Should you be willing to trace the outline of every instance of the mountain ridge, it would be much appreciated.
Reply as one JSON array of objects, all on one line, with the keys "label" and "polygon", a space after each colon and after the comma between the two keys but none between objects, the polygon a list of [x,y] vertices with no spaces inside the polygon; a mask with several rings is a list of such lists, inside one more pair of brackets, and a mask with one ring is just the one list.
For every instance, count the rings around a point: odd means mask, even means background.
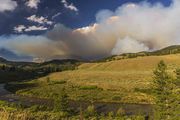
[{"label": "mountain ridge", "polygon": [[[163,48],[159,50],[153,51],[152,52],[144,51],[136,53],[124,53],[120,55],[115,55],[108,57],[97,60],[91,61],[85,61],[88,62],[97,62],[110,61],[118,59],[124,59],[137,57],[141,56],[145,56],[160,55],[164,55],[173,54],[180,53],[180,45],[174,45],[170,46]],[[85,62],[84,60],[74,59],[55,59],[47,61],[45,61],[41,63],[30,62],[20,61],[12,61],[8,60],[1,56],[0,57],[0,63],[17,64],[17,63],[20,64],[44,64],[42,65],[53,63],[53,64],[64,63],[70,62],[71,63],[81,62]]]}]

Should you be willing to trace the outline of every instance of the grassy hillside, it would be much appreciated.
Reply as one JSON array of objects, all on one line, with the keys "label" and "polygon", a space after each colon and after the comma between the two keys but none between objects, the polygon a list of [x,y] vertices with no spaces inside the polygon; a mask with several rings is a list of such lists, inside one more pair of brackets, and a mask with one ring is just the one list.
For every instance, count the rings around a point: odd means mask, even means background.
[{"label": "grassy hillside", "polygon": [[168,65],[168,69],[172,72],[175,68],[180,67],[180,54],[172,54],[174,55],[154,56],[140,57],[129,59],[118,60],[114,61],[98,63],[85,63],[79,66],[77,70],[53,73],[45,77],[40,78],[26,83],[20,84],[18,88],[20,88],[25,84],[36,84],[36,87],[31,87],[17,91],[18,94],[22,94],[40,97],[53,98],[53,94],[60,94],[59,91],[61,88],[65,87],[68,92],[70,99],[77,100],[86,100],[91,101],[95,100],[97,101],[114,102],[137,103],[153,103],[153,97],[147,93],[151,91],[152,76],[153,78],[153,71],[157,64],[160,60],[164,60]]},{"label": "grassy hillside", "polygon": [[131,59],[125,59],[114,61],[105,62],[101,63],[86,63],[79,66],[79,69],[84,70],[82,69],[91,70],[108,70],[112,71],[131,70],[150,70],[154,69],[154,68],[160,60],[163,60],[168,64],[173,67],[174,66],[175,68],[175,65],[180,65],[180,59],[179,61],[180,55],[180,54],[173,54],[171,55],[157,56],[153,56],[139,57]]},{"label": "grassy hillside", "polygon": [[113,61],[116,60],[124,59],[133,58],[145,56],[160,56],[165,55],[176,54],[180,53],[180,45],[173,45],[175,46],[170,46],[162,49],[151,52],[143,51],[144,52],[134,53],[126,53],[119,55],[110,56],[110,57],[99,60],[99,62]]},{"label": "grassy hillside", "polygon": [[[153,52],[145,52],[135,53],[123,54],[119,56],[114,56],[101,60],[100,59],[101,63],[97,63],[97,61],[91,64],[88,63],[83,65],[79,67],[79,70],[83,70],[83,69],[95,71],[99,70],[103,70],[101,72],[107,71],[105,72],[107,73],[101,73],[95,72],[98,74],[106,74],[109,76],[111,76],[107,74],[112,74],[111,72],[109,73],[108,70],[115,71],[121,71],[125,72],[120,74],[124,76],[124,77],[128,77],[133,76],[133,71],[136,67],[135,75],[136,73],[137,78],[139,78],[142,73],[141,72],[136,72],[137,70],[145,70],[144,74],[149,74],[148,70],[152,70],[155,64],[162,59],[167,59],[167,62],[171,63],[172,62],[172,66],[170,67],[173,67],[173,60],[170,59],[172,59],[177,60],[178,54],[177,56],[172,58],[169,56],[170,58],[165,58],[161,56],[160,55],[175,54],[180,53],[180,46],[176,45],[177,46],[172,46]],[[35,79],[35,78],[44,76],[50,73],[76,69],[81,63],[79,62],[80,61],[68,59],[70,60],[54,60],[38,64],[39,63],[25,62],[15,62],[9,61],[0,57],[0,82],[20,81],[25,80]],[[137,57],[143,57],[145,58],[142,58],[142,63]],[[160,56],[158,58],[151,55],[158,55]],[[137,58],[132,60],[128,58]],[[144,64],[144,62],[148,62],[148,64]],[[121,63],[117,60],[122,60]],[[153,57],[146,57],[144,56],[151,56]],[[80,73],[76,73],[80,75],[82,74]],[[103,62],[107,62],[108,63],[103,63]],[[123,60],[124,59],[128,59],[127,60]],[[126,66],[123,65],[126,64]],[[94,71],[93,74],[95,74]]]},{"label": "grassy hillside", "polygon": [[0,82],[7,82],[18,81],[29,80],[44,76],[50,73],[54,72],[58,72],[68,70],[72,70],[76,69],[76,68],[80,63],[79,61],[75,60],[55,60],[42,63],[23,62],[19,62],[7,61],[6,59],[0,58]]}]

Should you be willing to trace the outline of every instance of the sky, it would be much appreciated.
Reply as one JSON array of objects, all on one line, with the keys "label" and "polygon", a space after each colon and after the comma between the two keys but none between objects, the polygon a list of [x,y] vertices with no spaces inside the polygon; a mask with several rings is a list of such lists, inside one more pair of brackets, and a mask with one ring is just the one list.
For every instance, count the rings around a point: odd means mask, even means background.
[{"label": "sky", "polygon": [[[42,28],[38,30],[31,29],[27,30],[26,29],[24,33],[29,34],[40,34],[46,31],[47,30],[52,29],[54,24],[60,23],[66,25],[67,27],[76,28],[87,26],[94,23],[96,18],[95,17],[96,13],[101,10],[103,9],[107,9],[114,10],[118,7],[126,3],[132,2],[134,3],[138,3],[144,0],[65,0],[62,2],[63,0],[10,0],[0,0],[1,3],[3,3],[0,7],[0,35],[18,34],[18,31],[14,30],[15,28],[30,27],[35,26],[40,28]],[[171,3],[171,0],[147,0],[153,4],[160,2],[167,6]],[[37,18],[42,18],[42,21],[46,19],[47,21],[51,22],[53,22],[48,24],[44,22],[41,23],[33,21],[32,22],[30,18],[34,19]],[[17,27],[20,26],[21,24],[21,27]],[[7,7],[2,7],[5,6]],[[22,33],[24,32],[19,32]]]},{"label": "sky", "polygon": [[[159,49],[172,44],[178,44],[176,32],[180,29],[174,26],[180,25],[175,19],[179,19],[174,16],[179,14],[178,13],[180,5],[178,0],[0,0],[0,56],[13,60],[31,61],[34,59],[44,59],[48,60],[53,59],[76,58],[81,59],[96,59],[112,55],[116,55],[129,52],[135,52]],[[153,32],[152,27],[156,16],[157,20],[157,14],[161,14],[159,19],[162,19],[158,24],[156,29],[166,27],[158,34]],[[169,36],[173,38],[173,42],[167,40]],[[138,32],[144,35],[138,35],[137,30]],[[143,29],[138,30],[138,26]],[[169,28],[173,30],[166,30],[166,28]],[[158,37],[162,34],[163,38]],[[128,28],[133,28],[132,30],[126,29]],[[149,17],[149,21],[145,19]],[[164,34],[168,34],[167,38]],[[163,26],[159,24],[164,23]],[[102,37],[106,35],[106,38]],[[161,40],[165,38],[165,41]],[[173,22],[170,26],[169,24]]]}]

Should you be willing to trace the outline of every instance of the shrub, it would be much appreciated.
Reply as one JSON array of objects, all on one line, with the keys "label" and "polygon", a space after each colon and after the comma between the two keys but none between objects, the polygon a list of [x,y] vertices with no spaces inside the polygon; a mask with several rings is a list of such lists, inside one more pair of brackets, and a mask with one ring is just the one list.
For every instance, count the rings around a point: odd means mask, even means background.
[{"label": "shrub", "polygon": [[113,95],[112,100],[120,101],[122,98],[121,96],[114,96]]},{"label": "shrub", "polygon": [[32,112],[37,112],[39,110],[38,105],[34,105],[32,106],[28,109]]},{"label": "shrub", "polygon": [[57,95],[54,101],[54,111],[59,112],[60,111],[65,112],[69,112],[69,106],[68,95],[66,93],[64,87],[61,91],[61,92],[60,96]]},{"label": "shrub", "polygon": [[113,113],[112,111],[108,113],[108,115],[109,119],[113,119],[114,115],[114,111]]},{"label": "shrub", "polygon": [[68,82],[63,80],[61,81],[52,81],[52,84],[64,84]]},{"label": "shrub", "polygon": [[50,82],[50,78],[48,76],[46,79],[47,84],[51,83]]},{"label": "shrub", "polygon": [[45,111],[49,110],[50,108],[44,105],[34,105],[32,106],[28,109],[32,112]]},{"label": "shrub", "polygon": [[91,85],[87,86],[80,86],[80,88],[78,89],[83,90],[91,90],[100,89],[101,91],[101,89],[94,85]]},{"label": "shrub", "polygon": [[125,115],[126,114],[124,109],[120,108],[119,108],[116,114],[116,116],[120,117]]},{"label": "shrub", "polygon": [[160,62],[154,72],[154,94],[156,98],[155,116],[155,118],[160,119],[171,119],[176,115],[174,115],[175,113],[174,108],[179,105],[175,102],[176,100],[176,98],[174,98],[173,90],[175,85],[174,85],[173,81],[174,81],[167,71],[167,67],[164,61],[160,61]]},{"label": "shrub", "polygon": [[97,114],[96,109],[95,111],[95,106],[93,105],[89,105],[91,106],[88,106],[86,111],[85,114],[86,112],[86,117],[96,116]]}]

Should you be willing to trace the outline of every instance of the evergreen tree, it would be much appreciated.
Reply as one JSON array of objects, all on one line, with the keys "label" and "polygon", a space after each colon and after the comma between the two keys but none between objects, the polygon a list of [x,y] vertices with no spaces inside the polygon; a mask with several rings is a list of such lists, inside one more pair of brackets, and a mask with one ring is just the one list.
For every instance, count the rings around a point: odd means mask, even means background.
[{"label": "evergreen tree", "polygon": [[175,74],[176,72],[177,79],[175,83],[178,88],[180,88],[180,68],[178,69],[176,69]]},{"label": "evergreen tree", "polygon": [[4,71],[6,70],[6,66],[4,64],[1,69]]},{"label": "evergreen tree", "polygon": [[175,119],[180,117],[180,68],[175,71],[177,77],[174,83],[175,83],[175,90],[174,88],[173,92],[175,99],[175,103],[174,101],[175,105],[174,104],[175,111],[175,115],[176,113],[175,117],[177,117]]},{"label": "evergreen tree", "polygon": [[67,92],[66,94],[64,87],[61,91],[60,96],[57,96],[55,100],[54,106],[54,110],[57,111],[68,112],[69,111],[69,107],[67,106],[69,106],[68,97]]},{"label": "evergreen tree", "polygon": [[9,69],[9,71],[13,71],[12,72],[16,71],[16,67],[15,66],[11,66]]},{"label": "evergreen tree", "polygon": [[167,71],[167,67],[164,61],[160,61],[160,62],[154,72],[154,91],[156,99],[155,116],[156,119],[161,120],[171,120],[175,113],[174,112],[174,100],[173,89],[174,87],[173,80],[170,76]]}]

